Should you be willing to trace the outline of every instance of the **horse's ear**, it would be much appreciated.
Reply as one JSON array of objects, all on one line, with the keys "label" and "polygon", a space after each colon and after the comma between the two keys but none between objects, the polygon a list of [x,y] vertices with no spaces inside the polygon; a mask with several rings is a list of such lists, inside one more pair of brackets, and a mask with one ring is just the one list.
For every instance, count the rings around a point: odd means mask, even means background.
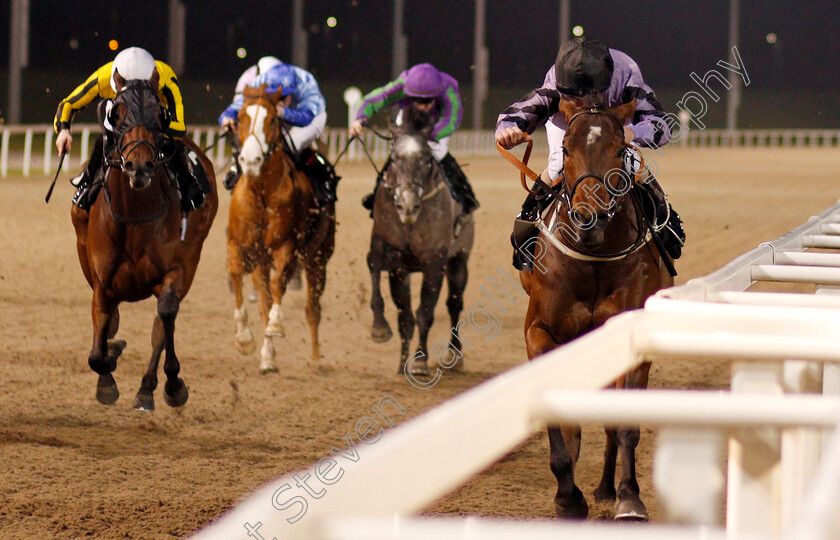
[{"label": "horse's ear", "polygon": [[577,114],[581,109],[568,99],[561,99],[558,108],[559,112],[563,113],[567,124],[575,114]]},{"label": "horse's ear", "polygon": [[632,119],[636,109],[636,101],[635,99],[625,104],[615,108],[611,109],[611,112],[617,116],[621,121],[622,124],[625,124]]},{"label": "horse's ear", "polygon": [[243,91],[243,97],[247,99],[248,98],[257,98],[262,97],[265,93],[266,84],[264,83],[258,87],[246,86]]},{"label": "horse's ear", "polygon": [[280,101],[283,97],[282,92],[284,87],[280,86],[279,86],[275,92],[269,96],[269,100],[275,105],[280,102]]},{"label": "horse's ear", "polygon": [[160,80],[160,75],[157,69],[157,67],[156,66],[149,80],[149,81],[152,87],[156,90],[158,89]]},{"label": "horse's ear", "polygon": [[118,69],[115,68],[113,76],[114,81],[116,90],[118,93],[122,89],[125,84],[125,80],[119,73]]}]

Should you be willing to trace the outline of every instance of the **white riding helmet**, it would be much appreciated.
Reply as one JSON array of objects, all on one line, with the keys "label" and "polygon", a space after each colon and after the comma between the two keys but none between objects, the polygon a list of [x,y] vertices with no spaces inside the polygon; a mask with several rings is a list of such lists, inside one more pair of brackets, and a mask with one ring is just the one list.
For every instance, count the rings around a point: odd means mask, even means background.
[{"label": "white riding helmet", "polygon": [[264,56],[258,61],[257,66],[257,75],[265,73],[275,66],[281,63],[279,59],[273,56]]},{"label": "white riding helmet", "polygon": [[130,47],[120,52],[115,58],[111,70],[110,84],[113,90],[117,91],[114,75],[115,71],[119,71],[120,75],[126,80],[150,80],[156,67],[155,61],[151,54],[143,48],[135,47]]}]

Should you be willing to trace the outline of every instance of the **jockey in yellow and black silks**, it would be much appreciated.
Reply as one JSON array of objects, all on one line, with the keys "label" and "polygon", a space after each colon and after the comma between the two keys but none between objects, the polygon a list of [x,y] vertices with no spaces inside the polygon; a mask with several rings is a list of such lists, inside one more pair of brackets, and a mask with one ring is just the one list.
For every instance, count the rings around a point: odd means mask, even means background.
[{"label": "jockey in yellow and black silks", "polygon": [[[169,141],[177,147],[169,151],[184,154],[184,147],[180,140],[186,133],[183,102],[177,78],[171,67],[162,61],[156,61],[144,48],[132,47],[121,51],[113,61],[103,65],[59,103],[54,121],[54,127],[57,134],[56,144],[59,154],[70,151],[72,143],[71,123],[76,113],[90,104],[97,98],[112,99],[117,95],[114,73],[118,72],[124,80],[149,80],[156,69],[159,77],[158,97],[168,112],[168,126],[163,129]],[[197,208],[203,201],[204,194],[209,192],[210,187],[197,160],[189,156],[184,156],[189,163],[179,157],[169,161],[178,180],[184,209],[188,211]],[[100,135],[95,144],[88,166],[70,182],[79,189],[72,202],[86,211],[93,202],[88,196],[92,184],[104,161],[103,139]]]}]

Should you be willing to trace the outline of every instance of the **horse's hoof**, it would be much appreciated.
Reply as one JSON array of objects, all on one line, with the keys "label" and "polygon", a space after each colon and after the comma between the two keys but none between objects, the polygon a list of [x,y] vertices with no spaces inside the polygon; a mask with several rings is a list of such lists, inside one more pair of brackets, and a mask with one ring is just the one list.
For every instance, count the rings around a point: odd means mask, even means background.
[{"label": "horse's hoof", "polygon": [[411,375],[427,377],[431,374],[426,361],[425,358],[421,360],[415,360],[412,364],[410,370]]},{"label": "horse's hoof", "polygon": [[241,333],[237,333],[235,340],[236,350],[242,355],[248,355],[252,353],[256,350],[256,344],[250,331],[247,329]]},{"label": "horse's hoof", "polygon": [[288,287],[290,290],[299,291],[303,288],[301,276],[300,274],[296,274],[289,280]]},{"label": "horse's hoof", "polygon": [[629,499],[621,500],[617,506],[614,519],[616,520],[629,521],[648,521],[649,519],[647,511],[645,506],[639,498],[631,498]]},{"label": "horse's hoof", "polygon": [[146,392],[141,390],[136,394],[133,406],[134,409],[140,411],[154,411],[155,409],[154,398],[152,392]]},{"label": "horse's hoof", "polygon": [[614,503],[616,498],[616,492],[614,487],[607,484],[605,485],[600,485],[594,490],[593,494],[596,502],[601,503]]},{"label": "horse's hoof", "polygon": [[555,510],[555,514],[558,518],[565,519],[578,519],[582,520],[587,518],[589,513],[589,508],[585,499],[579,489],[575,488],[575,492],[569,501],[559,502],[556,497],[554,501]]},{"label": "horse's hoof", "polygon": [[101,376],[96,388],[96,397],[97,401],[104,405],[112,405],[119,399],[119,392],[116,384],[113,378],[110,374],[108,374]]},{"label": "horse's hoof", "polygon": [[385,326],[381,327],[374,326],[371,330],[371,340],[376,343],[383,343],[391,339],[393,333],[389,326]]},{"label": "horse's hoof", "polygon": [[260,365],[260,374],[265,375],[271,373],[275,373],[279,372],[278,367],[271,361],[263,360]]},{"label": "horse's hoof", "polygon": [[266,327],[264,332],[266,336],[277,337],[285,337],[285,331],[283,326],[279,323],[269,323]]},{"label": "horse's hoof", "polygon": [[171,407],[178,407],[182,406],[187,402],[189,395],[188,389],[180,377],[177,381],[178,388],[170,394],[169,382],[166,383],[164,390],[164,402]]}]

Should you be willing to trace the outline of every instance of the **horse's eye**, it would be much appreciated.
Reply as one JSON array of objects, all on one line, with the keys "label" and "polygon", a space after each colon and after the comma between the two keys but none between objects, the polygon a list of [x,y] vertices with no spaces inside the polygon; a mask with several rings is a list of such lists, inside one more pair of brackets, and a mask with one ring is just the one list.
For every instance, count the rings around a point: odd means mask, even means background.
[{"label": "horse's eye", "polygon": [[569,154],[568,149],[564,146],[562,146],[562,152],[564,156],[568,156]]}]

